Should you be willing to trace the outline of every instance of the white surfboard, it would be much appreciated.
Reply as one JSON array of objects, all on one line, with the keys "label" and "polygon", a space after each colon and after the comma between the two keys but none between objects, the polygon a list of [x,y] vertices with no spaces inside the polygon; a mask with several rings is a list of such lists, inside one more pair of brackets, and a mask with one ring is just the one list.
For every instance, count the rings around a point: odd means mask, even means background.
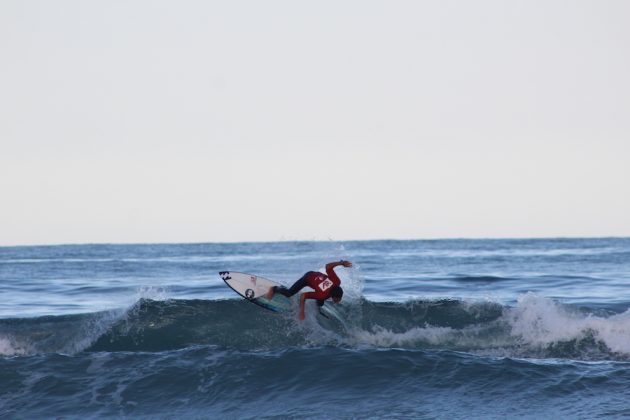
[{"label": "white surfboard", "polygon": [[219,272],[221,277],[229,287],[241,296],[253,303],[275,312],[283,312],[291,309],[291,302],[288,298],[278,293],[274,294],[274,298],[270,300],[265,297],[270,287],[283,285],[265,278],[255,275],[237,272]]}]

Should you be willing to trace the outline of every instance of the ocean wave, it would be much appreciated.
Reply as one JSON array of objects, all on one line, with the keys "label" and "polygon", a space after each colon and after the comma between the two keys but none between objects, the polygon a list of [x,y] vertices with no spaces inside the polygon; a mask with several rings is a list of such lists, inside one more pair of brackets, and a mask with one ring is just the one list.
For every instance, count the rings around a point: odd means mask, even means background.
[{"label": "ocean wave", "polygon": [[[596,388],[601,391],[599,414],[628,407],[618,396],[626,391],[630,380],[627,363],[583,363],[483,357],[443,350],[353,349],[331,347],[295,348],[262,352],[222,349],[215,346],[193,346],[186,349],[156,353],[140,352],[82,353],[75,356],[45,355],[26,358],[0,359],[0,397],[0,413],[12,417],[145,417],[150,418],[163,416],[200,417],[278,418],[295,417],[323,418],[422,417],[462,417],[462,404],[474,417],[541,416],[582,417],[585,413],[594,414],[587,397]],[[496,397],[495,404],[487,405],[487,395]],[[570,396],[559,401],[554,395]]]},{"label": "ocean wave", "polygon": [[364,348],[441,349],[507,357],[570,358],[581,360],[630,360],[630,311],[615,313],[597,308],[579,308],[565,305],[529,292],[521,296],[514,307],[504,306],[494,302],[449,300],[394,302],[372,302],[365,299],[332,307],[333,316],[327,319],[318,314],[314,305],[308,307],[306,322],[296,321],[294,313],[275,314],[243,300],[162,300],[141,299],[129,308],[88,314],[0,320],[0,355],[19,356],[49,353],[74,354],[85,351],[90,352],[156,352],[182,349],[197,345],[213,345],[221,348],[251,351],[274,350],[295,347],[330,346],[348,348]]}]

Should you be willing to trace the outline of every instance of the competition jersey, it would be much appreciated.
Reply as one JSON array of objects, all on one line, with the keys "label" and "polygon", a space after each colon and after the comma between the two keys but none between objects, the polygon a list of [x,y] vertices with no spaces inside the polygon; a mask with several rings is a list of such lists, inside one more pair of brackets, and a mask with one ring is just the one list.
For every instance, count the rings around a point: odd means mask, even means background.
[{"label": "competition jersey", "polygon": [[310,299],[315,299],[323,302],[326,299],[330,297],[330,291],[333,286],[339,286],[341,282],[333,268],[326,269],[327,275],[319,272],[309,272],[307,275],[307,284],[316,291],[305,293],[305,298]]}]

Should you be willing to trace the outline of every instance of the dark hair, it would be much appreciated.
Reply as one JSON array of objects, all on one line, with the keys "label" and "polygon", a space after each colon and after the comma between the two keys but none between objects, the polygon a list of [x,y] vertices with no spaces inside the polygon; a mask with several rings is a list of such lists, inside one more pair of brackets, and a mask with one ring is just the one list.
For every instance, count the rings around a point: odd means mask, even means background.
[{"label": "dark hair", "polygon": [[342,298],[343,294],[343,289],[339,286],[335,286],[331,288],[330,296],[333,298]]}]

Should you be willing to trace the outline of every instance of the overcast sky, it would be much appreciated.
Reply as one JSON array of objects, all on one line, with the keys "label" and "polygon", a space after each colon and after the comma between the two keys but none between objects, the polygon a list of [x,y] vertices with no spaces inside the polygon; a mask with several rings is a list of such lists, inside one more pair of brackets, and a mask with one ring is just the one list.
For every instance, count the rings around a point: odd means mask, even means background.
[{"label": "overcast sky", "polygon": [[0,245],[102,242],[180,242],[336,239],[580,236],[630,236],[630,1],[464,1],[155,1],[51,1],[3,0],[0,4]]}]

